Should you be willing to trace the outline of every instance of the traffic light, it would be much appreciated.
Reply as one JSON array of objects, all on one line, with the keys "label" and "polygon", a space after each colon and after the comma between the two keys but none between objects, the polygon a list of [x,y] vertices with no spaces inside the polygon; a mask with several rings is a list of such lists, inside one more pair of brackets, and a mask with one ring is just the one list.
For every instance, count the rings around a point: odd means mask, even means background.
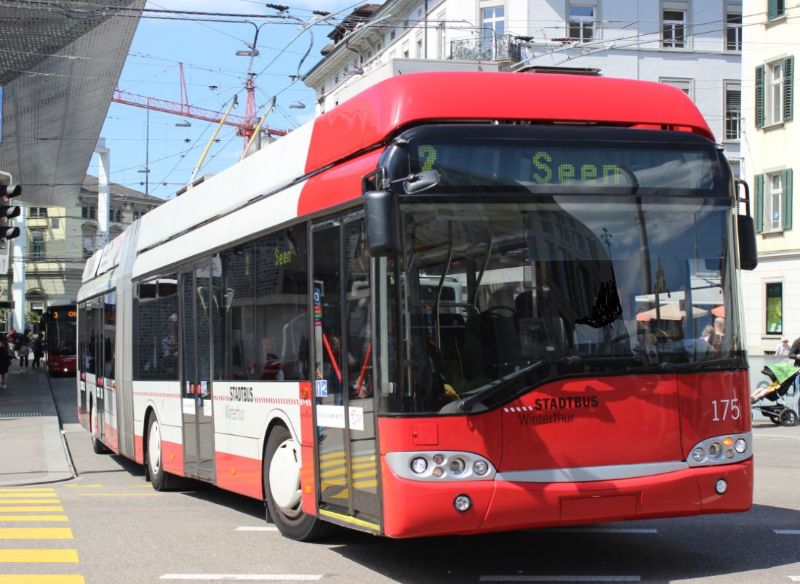
[{"label": "traffic light", "polygon": [[8,184],[2,184],[7,181],[0,182],[0,241],[15,238],[20,235],[20,228],[9,225],[9,220],[14,218],[20,215],[21,210],[19,206],[9,204],[11,199],[20,195],[22,190],[20,185],[11,185],[11,177],[6,173],[0,173],[0,180],[8,176]]}]

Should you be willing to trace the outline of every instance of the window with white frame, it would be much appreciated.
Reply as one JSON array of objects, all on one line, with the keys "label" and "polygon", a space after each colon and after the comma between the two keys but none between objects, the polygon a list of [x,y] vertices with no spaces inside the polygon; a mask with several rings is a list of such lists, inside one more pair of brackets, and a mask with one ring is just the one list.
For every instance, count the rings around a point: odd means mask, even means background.
[{"label": "window with white frame", "polygon": [[418,32],[415,39],[416,49],[416,58],[425,58],[424,51],[422,32]]},{"label": "window with white frame", "polygon": [[570,2],[568,8],[568,38],[578,41],[582,43],[591,42],[594,38],[594,32],[596,11],[596,7],[591,4],[574,2]]},{"label": "window with white frame", "polygon": [[682,78],[660,78],[659,82],[678,88],[682,91],[688,96],[693,99],[693,84],[692,79]]},{"label": "window with white frame", "polygon": [[793,120],[793,70],[794,56],[788,56],[756,67],[755,72],[755,121],[758,128]]},{"label": "window with white frame", "polygon": [[497,39],[505,34],[505,15],[504,6],[500,5],[482,5],[480,10],[481,22],[481,52],[487,55],[491,58],[494,58],[496,49]]},{"label": "window with white frame", "polygon": [[726,29],[726,50],[731,51],[742,51],[742,12],[741,5],[730,4],[726,6],[726,19],[725,23]]},{"label": "window with white frame", "polygon": [[44,230],[37,229],[35,230],[30,230],[31,236],[31,259],[36,260],[42,260],[45,256],[45,235]]},{"label": "window with white frame", "polygon": [[754,175],[755,204],[754,215],[756,232],[761,233],[786,231],[792,229],[792,212],[793,169],[788,169]]},{"label": "window with white frame", "polygon": [[782,211],[784,186],[783,181],[783,172],[767,174],[766,178],[765,209],[765,218],[764,231],[780,231],[782,228]]},{"label": "window with white frame", "polygon": [[677,3],[665,3],[662,13],[662,47],[667,48],[686,48],[686,32],[687,8]]},{"label": "window with white frame", "polygon": [[781,60],[768,64],[766,68],[767,80],[766,121],[767,124],[780,123],[783,119],[784,72],[784,61]]},{"label": "window with white frame", "polygon": [[724,86],[725,90],[724,99],[725,133],[725,141],[737,141],[740,139],[741,107],[741,87],[740,82],[725,81]]}]

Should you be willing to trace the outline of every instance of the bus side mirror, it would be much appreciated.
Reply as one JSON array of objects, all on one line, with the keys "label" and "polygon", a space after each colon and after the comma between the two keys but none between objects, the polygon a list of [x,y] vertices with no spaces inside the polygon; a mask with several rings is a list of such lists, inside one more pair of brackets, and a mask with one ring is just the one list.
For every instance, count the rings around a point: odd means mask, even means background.
[{"label": "bus side mirror", "polygon": [[367,244],[369,254],[373,257],[390,257],[401,253],[401,246],[399,226],[399,215],[396,195],[389,191],[368,191],[364,193],[365,207]]},{"label": "bus side mirror", "polygon": [[[737,195],[737,202],[745,204],[745,215],[737,214],[737,226],[740,269],[749,271],[753,270],[758,266],[757,246],[754,220],[750,213],[750,197],[748,184],[744,180],[736,179]],[[739,186],[744,192],[743,196],[739,194]]]},{"label": "bus side mirror", "polygon": [[739,248],[740,266],[742,270],[754,270],[758,264],[756,236],[753,218],[748,215],[737,215],[737,228],[739,240]]}]

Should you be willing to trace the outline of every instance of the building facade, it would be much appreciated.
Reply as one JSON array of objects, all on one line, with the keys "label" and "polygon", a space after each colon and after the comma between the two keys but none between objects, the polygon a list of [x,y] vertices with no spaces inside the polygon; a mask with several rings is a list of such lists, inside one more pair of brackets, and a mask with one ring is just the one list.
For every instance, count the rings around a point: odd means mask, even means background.
[{"label": "building facade", "polygon": [[800,121],[794,120],[793,73],[796,55],[800,52],[796,40],[800,30],[800,7],[781,0],[744,0],[745,30],[742,79],[746,90],[743,97],[743,142],[746,161],[743,175],[751,187],[752,205],[758,240],[759,266],[753,273],[744,273],[743,290],[748,346],[752,354],[768,354],[774,351],[782,338],[793,340],[800,335],[800,227],[793,227],[800,220],[793,206],[793,169],[800,169],[800,152],[792,148],[800,139]]},{"label": "building facade", "polygon": [[[86,258],[90,256],[105,243],[100,232],[97,213],[98,205],[98,178],[87,175],[80,190],[70,206],[46,206],[39,204],[25,205],[25,225],[21,237],[27,238],[23,260],[25,272],[25,314],[41,313],[47,306],[75,302]],[[111,184],[108,239],[113,239],[134,221],[150,210],[162,204],[164,200],[115,184]],[[2,281],[2,298],[10,300],[12,270]]]},{"label": "building facade", "polygon": [[673,85],[685,91],[698,105],[738,175],[741,162],[740,141],[741,95],[742,7],[741,0],[453,0],[389,0],[383,4],[366,4],[358,8],[329,35],[333,42],[323,50],[323,58],[303,79],[317,94],[317,112],[325,112],[352,95],[388,76],[419,70],[476,69],[524,72],[566,72],[648,80]]}]

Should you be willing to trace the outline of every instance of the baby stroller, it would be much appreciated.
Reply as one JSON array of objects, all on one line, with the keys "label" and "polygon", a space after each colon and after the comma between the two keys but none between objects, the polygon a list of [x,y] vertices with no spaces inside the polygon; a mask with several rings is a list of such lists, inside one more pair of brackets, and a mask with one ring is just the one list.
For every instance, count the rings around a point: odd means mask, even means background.
[{"label": "baby stroller", "polygon": [[800,372],[800,368],[794,366],[788,363],[776,363],[764,367],[761,372],[769,378],[770,382],[763,381],[759,383],[756,391],[751,397],[752,408],[757,409],[773,423],[777,425],[794,426],[798,421],[798,402],[800,398],[800,393],[794,389],[794,381]]}]

